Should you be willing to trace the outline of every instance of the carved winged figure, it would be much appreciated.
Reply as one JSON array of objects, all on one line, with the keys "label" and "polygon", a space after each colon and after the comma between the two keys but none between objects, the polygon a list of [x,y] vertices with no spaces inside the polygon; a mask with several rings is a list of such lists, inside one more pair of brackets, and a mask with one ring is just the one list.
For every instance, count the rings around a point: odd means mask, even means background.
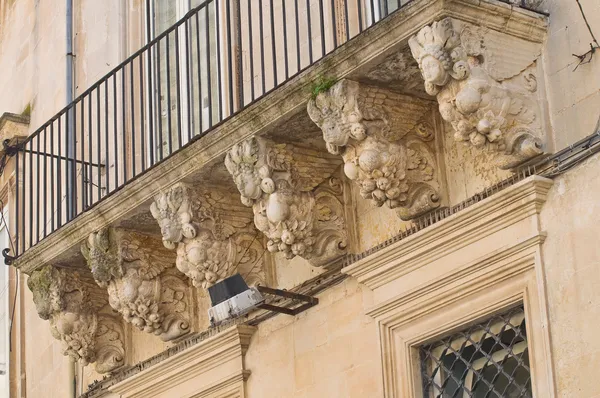
[{"label": "carved winged figure", "polygon": [[[321,128],[328,150],[333,154],[340,154],[344,162],[344,174],[358,185],[362,197],[371,201],[377,208],[385,205],[396,210],[403,219],[413,218],[439,206],[440,198],[434,186],[427,190],[423,190],[425,180],[409,166],[410,156],[420,157],[429,175],[426,181],[432,181],[435,168],[435,159],[430,148],[426,144],[409,150],[406,145],[410,140],[419,139],[423,142],[430,141],[434,132],[425,133],[424,130],[433,130],[421,120],[431,111],[431,103],[375,87],[348,80],[341,80],[327,91],[320,93],[308,103],[307,110],[312,120]],[[413,187],[419,187],[418,191],[424,196],[415,195]]]},{"label": "carved winged figure", "polygon": [[195,287],[207,288],[239,271],[238,267],[244,268],[246,264],[238,258],[238,232],[246,232],[252,221],[252,215],[246,208],[229,195],[216,189],[202,189],[183,184],[179,184],[156,196],[151,208],[151,213],[160,225],[165,247],[177,249],[176,267],[191,279]]},{"label": "carved winged figure", "polygon": [[[173,266],[175,260],[171,252],[161,246],[157,246],[155,241],[152,237],[134,232],[110,228],[91,234],[87,242],[82,247],[82,252],[98,285],[107,288],[110,305],[122,315],[125,320],[141,330],[158,335],[164,340],[170,340],[189,332],[189,324],[181,312],[173,315],[169,310],[171,301],[165,299],[164,272]],[[186,288],[183,281],[179,289],[183,296]]]},{"label": "carved winged figure", "polygon": [[123,334],[120,325],[116,325],[114,335],[110,344],[112,348],[108,351],[106,342],[99,337],[109,321],[108,317],[99,314],[100,309],[105,305],[106,301],[91,297],[90,290],[99,288],[92,284],[83,281],[77,272],[55,267],[48,265],[32,273],[28,281],[28,287],[32,292],[35,305],[39,315],[42,319],[49,320],[53,337],[62,342],[63,346],[63,353],[84,365],[95,362],[97,372],[102,373],[110,372],[124,365],[124,357]]},{"label": "carved winged figure", "polygon": [[[328,179],[335,168],[336,157],[325,157],[316,150],[284,144],[277,144],[261,138],[253,138],[233,146],[225,157],[225,166],[232,176],[241,195],[242,203],[253,209],[255,227],[267,237],[267,249],[271,252],[281,252],[289,259],[300,256],[316,263],[323,263],[315,257],[339,256],[345,247],[347,238],[345,234],[338,234],[329,228],[332,248],[317,253],[314,249],[318,234],[323,227],[316,216],[315,196],[313,191],[319,184]],[[314,161],[321,158],[321,162]]]},{"label": "carved winged figure", "polygon": [[[515,41],[512,45],[524,47],[527,51],[512,47],[495,32],[481,28],[464,27],[449,17],[425,27],[409,40],[410,49],[420,68],[425,84],[426,92],[437,97],[441,116],[453,126],[455,140],[469,144],[477,148],[487,147],[496,153],[496,164],[503,169],[511,168],[543,152],[540,127],[538,119],[539,107],[533,94],[536,89],[534,74],[527,71],[535,61],[536,53],[533,45],[523,41]],[[531,54],[520,59],[513,54]]]}]

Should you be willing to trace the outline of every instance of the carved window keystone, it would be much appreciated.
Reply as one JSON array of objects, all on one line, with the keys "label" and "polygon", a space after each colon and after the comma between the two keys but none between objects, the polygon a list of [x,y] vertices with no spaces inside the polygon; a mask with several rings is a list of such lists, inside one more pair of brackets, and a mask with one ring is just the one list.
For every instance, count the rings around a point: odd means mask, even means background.
[{"label": "carved window keystone", "polygon": [[91,281],[86,280],[76,272],[51,266],[46,266],[34,272],[28,280],[28,286],[33,294],[33,298],[38,314],[42,319],[50,321],[52,335],[63,343],[63,353],[84,365],[94,362],[97,373],[108,373],[120,368],[125,362],[124,333],[120,319],[111,315],[111,310],[107,308],[106,293]]},{"label": "carved window keystone", "polygon": [[384,205],[396,210],[400,218],[408,221],[440,206],[441,202],[435,156],[431,143],[434,139],[433,126],[425,119],[431,116],[432,106],[430,102],[349,80],[341,80],[330,89],[317,95],[315,99],[309,101],[307,109],[310,117],[321,128],[328,152],[343,156],[345,175],[359,186],[361,196],[379,207]]},{"label": "carved window keystone", "polygon": [[423,28],[409,40],[411,50],[420,67],[427,93],[437,97],[441,117],[452,125],[456,140],[478,148],[484,148],[495,154],[495,164],[502,169],[509,169],[543,153],[542,129],[539,105],[536,98],[537,84],[535,72],[535,61],[540,56],[541,45],[491,30],[447,18]]},{"label": "carved window keystone", "polygon": [[348,241],[343,200],[343,186],[340,180],[331,176],[337,167],[336,158],[317,150],[286,144],[277,144],[264,138],[252,138],[234,146],[227,154],[225,161],[226,168],[232,176],[241,196],[242,203],[253,208],[255,226],[268,237],[267,248],[270,252],[282,252],[288,259],[298,256],[307,259],[315,266],[323,266],[338,258],[345,253]]},{"label": "carved window keystone", "polygon": [[157,335],[164,341],[176,339],[190,331],[190,293],[187,281],[174,267],[175,258],[172,252],[164,248],[160,241],[150,236],[122,229],[110,228],[91,234],[87,243],[83,244],[81,249],[96,282],[99,286],[107,289],[111,307],[120,313],[126,321],[143,331]]},{"label": "carved window keystone", "polygon": [[193,285],[199,288],[206,288],[238,272],[243,276],[247,283],[254,284],[261,282],[265,283],[265,272],[261,262],[264,250],[252,224],[253,214],[249,209],[241,204],[236,196],[212,186],[210,189],[198,188],[183,184],[179,184],[156,196],[150,211],[160,226],[164,246],[169,249],[177,249],[176,267],[192,280]]}]

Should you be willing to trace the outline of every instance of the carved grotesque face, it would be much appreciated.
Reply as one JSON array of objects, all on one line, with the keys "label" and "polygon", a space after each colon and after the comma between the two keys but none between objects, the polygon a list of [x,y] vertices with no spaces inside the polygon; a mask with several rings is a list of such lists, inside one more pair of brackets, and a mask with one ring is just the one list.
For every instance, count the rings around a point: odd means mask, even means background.
[{"label": "carved grotesque face", "polygon": [[253,169],[247,168],[249,169],[244,170],[239,174],[235,178],[236,185],[242,196],[253,200],[257,199],[261,196],[262,192],[261,187],[261,179],[256,174]]},{"label": "carved grotesque face", "polygon": [[328,149],[330,153],[339,154],[342,150],[342,148],[346,146],[351,138],[358,141],[363,141],[366,137],[366,130],[364,124],[363,125],[361,115],[355,112],[350,112],[343,120],[338,117],[330,117],[326,118],[321,127],[323,133],[323,137]]},{"label": "carved grotesque face", "polygon": [[48,297],[43,294],[39,292],[33,291],[33,300],[37,311],[40,317],[45,320],[48,320],[52,314],[52,305]]},{"label": "carved grotesque face", "polygon": [[323,133],[323,137],[326,143],[333,146],[342,147],[346,145],[348,141],[348,135],[344,133],[337,122],[332,118],[328,118],[322,125],[321,129]]},{"label": "carved grotesque face", "polygon": [[448,82],[449,76],[447,72],[444,68],[442,64],[438,59],[431,55],[427,55],[422,59],[421,64],[421,68],[424,79],[426,83],[430,83],[439,86],[443,86]]},{"label": "carved grotesque face", "polygon": [[174,249],[177,243],[183,240],[183,238],[193,238],[195,235],[195,227],[191,224],[192,218],[192,214],[189,202],[182,198],[174,198],[180,200],[171,201],[166,198],[159,198],[151,207],[151,212],[153,216],[159,224],[164,245],[170,249]]}]

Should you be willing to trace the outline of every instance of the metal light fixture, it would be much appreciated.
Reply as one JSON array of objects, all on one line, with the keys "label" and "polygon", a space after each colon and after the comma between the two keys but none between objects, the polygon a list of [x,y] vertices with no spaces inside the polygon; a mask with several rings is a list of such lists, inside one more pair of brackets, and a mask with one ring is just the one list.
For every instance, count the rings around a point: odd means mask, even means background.
[{"label": "metal light fixture", "polygon": [[[245,315],[255,309],[262,309],[294,316],[318,304],[318,299],[314,297],[288,291],[260,286],[253,287],[249,287],[240,274],[236,274],[208,288],[209,293],[211,300],[211,307],[208,311],[209,318],[212,326],[218,325],[228,320],[234,319]],[[276,296],[288,300],[287,305],[279,306],[267,302],[264,295]],[[298,306],[294,306],[297,301],[303,303]]]}]

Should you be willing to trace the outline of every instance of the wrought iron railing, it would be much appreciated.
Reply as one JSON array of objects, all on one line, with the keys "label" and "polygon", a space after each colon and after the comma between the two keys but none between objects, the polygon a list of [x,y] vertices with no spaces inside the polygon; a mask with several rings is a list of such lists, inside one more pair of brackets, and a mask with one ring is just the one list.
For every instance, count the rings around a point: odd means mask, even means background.
[{"label": "wrought iron railing", "polygon": [[25,140],[16,157],[16,227],[13,253],[16,258],[52,233],[122,188],[128,183],[172,154],[201,137],[216,126],[266,95],[354,37],[412,0],[208,0],[193,9],[174,25],[156,37],[94,84]]}]

